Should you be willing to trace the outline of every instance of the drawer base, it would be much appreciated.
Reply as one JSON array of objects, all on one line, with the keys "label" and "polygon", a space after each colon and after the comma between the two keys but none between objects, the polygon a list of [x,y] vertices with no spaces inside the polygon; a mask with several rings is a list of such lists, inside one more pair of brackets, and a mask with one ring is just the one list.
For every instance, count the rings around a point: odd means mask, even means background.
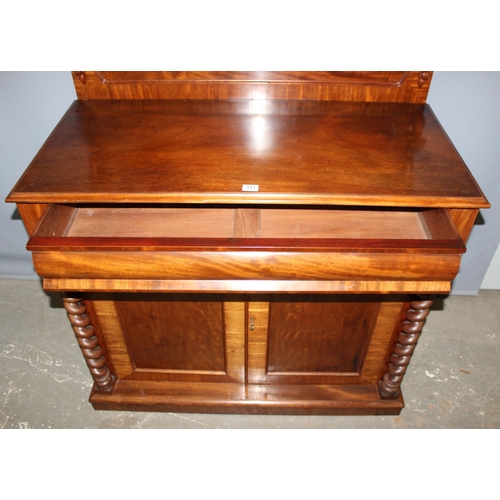
[{"label": "drawer base", "polygon": [[195,413],[248,414],[335,415],[398,415],[405,406],[401,394],[393,399],[382,399],[377,386],[355,385],[247,385],[237,384],[169,382],[154,382],[118,380],[112,393],[103,393],[92,389],[90,400],[95,410],[136,411]]}]

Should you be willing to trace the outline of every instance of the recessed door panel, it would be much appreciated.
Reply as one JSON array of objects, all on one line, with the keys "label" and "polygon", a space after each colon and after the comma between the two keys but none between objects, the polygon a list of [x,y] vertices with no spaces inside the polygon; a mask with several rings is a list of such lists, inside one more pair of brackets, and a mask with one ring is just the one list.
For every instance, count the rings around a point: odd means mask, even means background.
[{"label": "recessed door panel", "polygon": [[[392,297],[387,300],[376,296],[360,296],[285,295],[273,297],[268,296],[266,302],[258,300],[249,302],[248,365],[249,383],[345,384],[360,383],[370,380],[375,381],[385,363],[386,352],[380,348],[389,344],[397,325],[404,303],[400,297]],[[393,322],[391,328],[387,328],[388,320]]]},{"label": "recessed door panel", "polygon": [[136,367],[142,369],[225,371],[224,347],[223,302],[212,297],[207,300],[187,301],[182,297],[127,294],[116,302],[117,309],[131,354]]},{"label": "recessed door panel", "polygon": [[378,309],[378,302],[349,302],[336,300],[312,299],[307,300],[300,296],[291,299],[271,301],[269,320],[268,373],[290,372],[305,373],[311,372],[320,373],[359,372],[370,338],[374,322]]},{"label": "recessed door panel", "polygon": [[230,300],[226,302],[220,294],[174,294],[118,293],[112,295],[95,293],[94,304],[107,342],[114,345],[113,351],[120,353],[118,364],[122,372],[118,377],[134,379],[192,381],[227,381],[244,382],[244,303]]}]

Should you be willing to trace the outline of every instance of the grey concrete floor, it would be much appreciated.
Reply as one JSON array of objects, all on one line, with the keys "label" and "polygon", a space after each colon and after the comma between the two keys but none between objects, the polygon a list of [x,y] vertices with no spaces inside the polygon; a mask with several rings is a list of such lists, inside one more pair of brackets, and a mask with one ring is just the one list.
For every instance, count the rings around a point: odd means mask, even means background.
[{"label": "grey concrete floor", "polygon": [[95,411],[88,402],[91,385],[91,378],[57,295],[45,294],[39,281],[0,280],[0,428],[9,429],[29,428],[40,429],[97,429],[138,428],[161,429],[368,429],[417,428],[451,429],[500,428],[500,365],[498,361],[500,342],[500,291],[482,290],[478,297],[451,296],[437,299],[430,314],[402,386],[406,407],[399,416],[359,416],[355,417],[226,415]]}]

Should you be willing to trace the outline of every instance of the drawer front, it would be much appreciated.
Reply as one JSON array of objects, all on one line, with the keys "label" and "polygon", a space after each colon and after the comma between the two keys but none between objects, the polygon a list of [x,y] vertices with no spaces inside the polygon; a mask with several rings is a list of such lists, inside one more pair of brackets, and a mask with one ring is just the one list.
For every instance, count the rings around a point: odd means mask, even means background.
[{"label": "drawer front", "polygon": [[451,281],[457,274],[464,245],[446,210],[391,209],[379,210],[335,208],[290,209],[278,208],[219,208],[211,206],[190,208],[151,206],[74,206],[52,205],[47,210],[28,244],[37,273],[45,279],[166,280],[306,280],[329,281],[345,280],[364,281]]},{"label": "drawer front", "polygon": [[201,280],[229,280],[233,279],[268,280],[410,280],[437,281],[452,280],[458,271],[460,260],[460,255],[432,254],[370,253],[228,252],[64,252],[33,252],[33,259],[36,272],[43,278],[112,279]]}]

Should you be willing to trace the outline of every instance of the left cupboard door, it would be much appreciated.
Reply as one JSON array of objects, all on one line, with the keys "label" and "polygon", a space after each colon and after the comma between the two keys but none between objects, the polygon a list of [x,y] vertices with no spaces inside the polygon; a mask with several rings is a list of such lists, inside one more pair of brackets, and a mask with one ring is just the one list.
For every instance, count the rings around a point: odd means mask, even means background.
[{"label": "left cupboard door", "polygon": [[220,294],[102,293],[93,293],[91,297],[93,320],[98,328],[105,343],[110,366],[118,379],[160,381],[201,382],[224,382],[245,383],[245,302]]}]

